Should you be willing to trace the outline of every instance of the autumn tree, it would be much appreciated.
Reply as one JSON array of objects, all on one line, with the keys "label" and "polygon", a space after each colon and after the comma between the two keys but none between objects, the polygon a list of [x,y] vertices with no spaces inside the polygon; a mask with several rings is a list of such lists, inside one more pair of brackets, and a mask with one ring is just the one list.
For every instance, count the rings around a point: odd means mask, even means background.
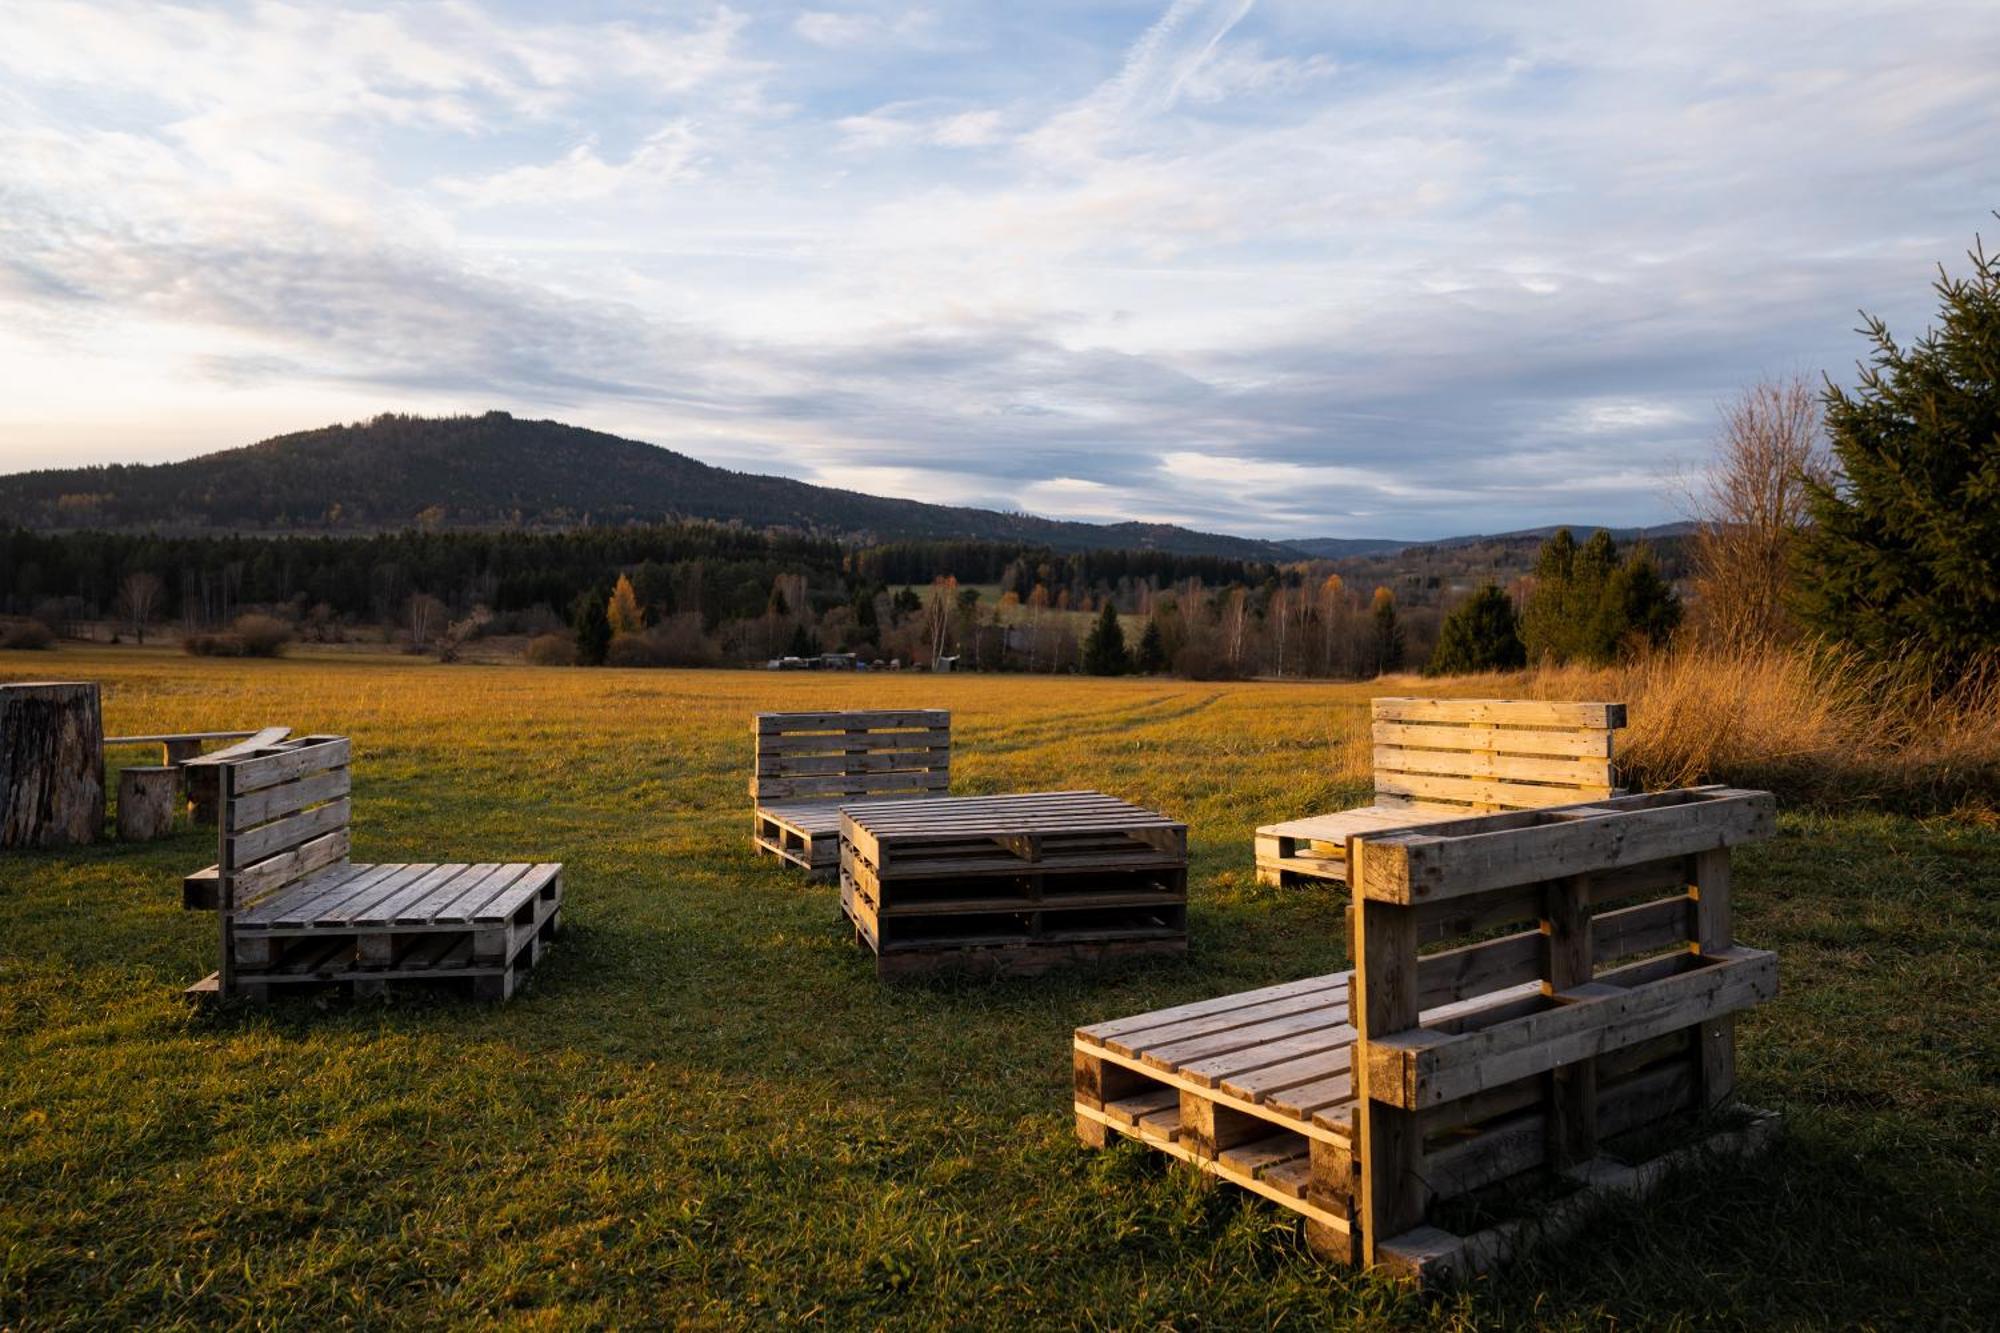
[{"label": "autumn tree", "polygon": [[614,586],[606,608],[607,621],[613,638],[643,633],[644,628],[644,615],[631,579],[621,573]]}]

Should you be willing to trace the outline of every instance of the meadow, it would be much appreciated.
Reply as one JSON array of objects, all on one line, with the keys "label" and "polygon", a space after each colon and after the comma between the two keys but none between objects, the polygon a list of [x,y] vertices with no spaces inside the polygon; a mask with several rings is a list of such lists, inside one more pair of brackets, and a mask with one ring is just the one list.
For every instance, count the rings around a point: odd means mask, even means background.
[{"label": "meadow", "polygon": [[[1323,892],[1257,887],[1250,874],[1252,827],[1365,797],[1358,746],[1373,685],[453,667],[383,656],[204,662],[146,649],[0,655],[0,676],[102,680],[111,733],[281,724],[355,739],[357,860],[558,859],[568,863],[567,931],[522,993],[502,1007],[431,997],[365,1004],[303,1001],[193,1015],[178,992],[215,966],[215,920],[179,908],[178,876],[213,859],[212,833],[0,859],[0,1326],[608,1325],[898,1327],[1989,1327],[2000,1307],[2000,1005],[2000,827],[1974,810],[1925,820],[1861,809],[1788,809],[1778,840],[1739,857],[1737,936],[1782,955],[1783,995],[1741,1023],[1741,1095],[1787,1116],[1783,1144],[1765,1159],[1681,1179],[1650,1207],[1609,1211],[1578,1240],[1460,1290],[1421,1296],[1315,1259],[1288,1214],[1127,1145],[1092,1155],[1072,1136],[1068,1034],[1078,1024],[1345,967],[1339,900]],[[1000,982],[879,983],[839,920],[835,890],[753,857],[748,842],[749,714],[762,709],[944,705],[955,712],[957,791],[1091,786],[1186,819],[1192,829],[1191,950],[1186,958]],[[1396,692],[1453,692],[1450,681],[1395,686]]]}]

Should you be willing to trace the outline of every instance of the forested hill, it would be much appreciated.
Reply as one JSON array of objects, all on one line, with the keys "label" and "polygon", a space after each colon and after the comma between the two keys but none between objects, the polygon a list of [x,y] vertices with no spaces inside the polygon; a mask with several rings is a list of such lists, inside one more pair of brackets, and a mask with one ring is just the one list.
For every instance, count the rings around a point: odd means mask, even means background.
[{"label": "forested hill", "polygon": [[179,533],[324,533],[432,529],[554,529],[694,519],[869,542],[951,539],[1020,543],[1062,551],[1136,549],[1250,560],[1295,559],[1297,554],[1273,543],[1144,523],[1101,525],[888,498],[715,467],[667,449],[550,421],[530,421],[495,412],[476,417],[383,416],[362,425],[325,427],[174,463],[46,470],[0,477],[0,526]]}]

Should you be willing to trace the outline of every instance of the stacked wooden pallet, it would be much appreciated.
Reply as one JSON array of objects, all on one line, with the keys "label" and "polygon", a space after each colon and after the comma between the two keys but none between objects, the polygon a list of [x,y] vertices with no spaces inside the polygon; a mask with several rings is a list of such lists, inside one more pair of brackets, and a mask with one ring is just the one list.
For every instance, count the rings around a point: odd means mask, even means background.
[{"label": "stacked wooden pallet", "polygon": [[1122,955],[1182,952],[1186,947],[1186,826],[1096,791],[1071,791],[855,805],[843,810],[841,877],[842,905],[883,975],[961,967],[1033,974],[1061,961],[1089,961]]},{"label": "stacked wooden pallet", "polygon": [[[1576,1200],[1642,1189],[1667,1169],[1663,1161],[1621,1161],[1606,1140],[1715,1109],[1734,1092],[1733,1015],[1776,994],[1776,958],[1733,942],[1729,906],[1729,846],[1770,836],[1774,811],[1768,794],[1707,788],[1607,800],[1588,806],[1489,815],[1352,839],[1357,970],[1081,1028],[1074,1042],[1077,1129],[1084,1141],[1101,1147],[1113,1132],[1133,1137],[1302,1213],[1314,1245],[1341,1258],[1424,1279],[1489,1267],[1527,1234],[1575,1219],[1581,1202],[1461,1236],[1440,1225],[1434,1204],[1518,1190],[1536,1177],[1577,1187]],[[1745,1146],[1769,1124],[1759,1119],[1709,1137],[1710,1147]]]},{"label": "stacked wooden pallet", "polygon": [[506,1000],[558,931],[563,897],[562,866],[550,863],[361,864],[349,861],[350,743],[341,737],[315,736],[279,743],[218,762],[220,853],[214,880],[222,943],[221,967],[188,994],[264,1000],[283,990],[336,985],[364,995],[401,983],[455,983],[482,999]]},{"label": "stacked wooden pallet", "polygon": [[1378,698],[1371,701],[1375,798],[1373,805],[1285,821],[1256,829],[1255,856],[1259,881],[1276,886],[1346,881],[1346,839],[1497,811],[1541,808],[1598,800],[1615,794],[1614,732],[1625,725],[1625,706],[1617,703],[1475,699]]}]

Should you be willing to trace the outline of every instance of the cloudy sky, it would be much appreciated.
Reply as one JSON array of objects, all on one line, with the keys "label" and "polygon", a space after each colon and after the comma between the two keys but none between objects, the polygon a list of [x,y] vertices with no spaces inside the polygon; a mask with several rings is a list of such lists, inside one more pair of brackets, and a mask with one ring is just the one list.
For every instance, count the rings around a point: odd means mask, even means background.
[{"label": "cloudy sky", "polygon": [[1333,3],[1329,0],[942,0],[924,4],[437,3],[188,5],[7,0],[0,7],[0,469],[179,457],[382,411],[515,411],[648,439],[721,464],[886,493],[1091,519],[1146,518],[1256,535],[1445,535],[1558,521],[1655,522],[1674,516],[1662,477],[1704,445],[1720,401],[1760,374],[1853,372],[1858,307],[1915,334],[1929,317],[1932,268],[2000,229],[2000,15],[1990,3]]}]

